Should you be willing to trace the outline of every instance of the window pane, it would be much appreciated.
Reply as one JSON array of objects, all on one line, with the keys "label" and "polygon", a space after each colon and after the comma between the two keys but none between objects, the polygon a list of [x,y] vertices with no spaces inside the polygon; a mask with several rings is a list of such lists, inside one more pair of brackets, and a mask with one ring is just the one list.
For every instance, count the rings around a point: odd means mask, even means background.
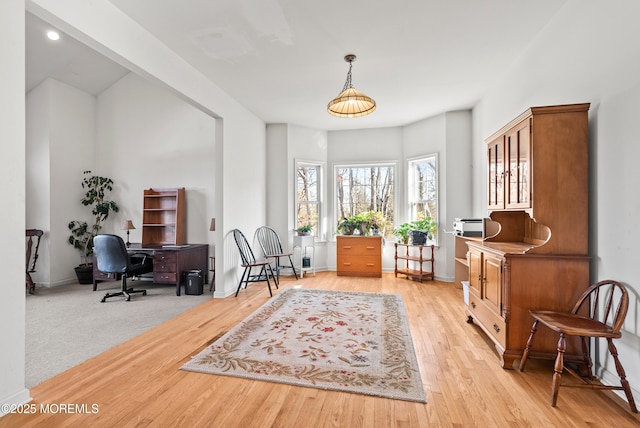
[{"label": "window pane", "polygon": [[437,198],[438,192],[436,156],[430,156],[425,158],[409,162],[409,172],[410,220],[420,220],[429,217],[436,222],[438,222],[438,213]]},{"label": "window pane", "polygon": [[394,216],[394,167],[381,165],[379,166],[342,167],[336,167],[336,215],[339,220],[372,211],[381,213],[388,226],[384,231],[386,236],[392,236]]},{"label": "window pane", "polygon": [[296,206],[296,228],[305,225],[311,225],[313,228],[313,235],[320,238],[319,221],[320,204],[319,197],[319,186],[318,179],[320,175],[320,165],[298,164],[296,171],[296,191],[297,195]]}]

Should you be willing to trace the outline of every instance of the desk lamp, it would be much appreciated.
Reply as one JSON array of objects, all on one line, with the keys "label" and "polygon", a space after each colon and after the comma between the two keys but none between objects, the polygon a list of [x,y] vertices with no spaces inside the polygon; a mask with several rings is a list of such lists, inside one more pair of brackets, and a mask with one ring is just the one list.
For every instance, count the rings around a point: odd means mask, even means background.
[{"label": "desk lamp", "polygon": [[129,238],[130,230],[135,229],[135,228],[131,220],[125,220],[125,221],[123,224],[122,230],[126,230],[127,238],[126,246],[129,247],[130,247],[131,243],[130,245]]}]

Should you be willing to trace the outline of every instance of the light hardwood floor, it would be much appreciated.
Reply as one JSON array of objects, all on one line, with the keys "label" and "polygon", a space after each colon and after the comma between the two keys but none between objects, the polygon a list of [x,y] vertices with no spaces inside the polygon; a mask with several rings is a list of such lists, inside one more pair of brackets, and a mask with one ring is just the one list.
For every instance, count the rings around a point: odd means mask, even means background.
[{"label": "light hardwood floor", "polygon": [[[610,392],[571,388],[561,388],[556,409],[549,406],[552,364],[546,361],[530,360],[524,373],[501,369],[492,346],[477,326],[467,323],[463,310],[462,291],[451,284],[434,281],[419,283],[385,273],[381,279],[337,277],[332,271],[296,281],[292,278],[282,278],[281,288],[297,285],[305,287],[395,293],[403,296],[428,402],[424,404],[236,378],[182,371],[178,368],[209,343],[245,318],[269,299],[266,285],[256,283],[241,291],[237,298],[213,299],[143,334],[32,388],[31,393],[38,411],[34,414],[10,414],[0,419],[0,427],[178,427],[459,427],[640,427],[640,417],[630,412],[626,403]],[[40,412],[40,405],[53,404],[54,411],[63,404],[96,406],[96,414]]]}]

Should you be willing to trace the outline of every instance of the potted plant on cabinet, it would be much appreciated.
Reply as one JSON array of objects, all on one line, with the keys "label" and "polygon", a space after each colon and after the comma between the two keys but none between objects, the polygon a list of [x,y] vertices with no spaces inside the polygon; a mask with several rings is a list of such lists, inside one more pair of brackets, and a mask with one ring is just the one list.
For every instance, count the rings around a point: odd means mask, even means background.
[{"label": "potted plant on cabinet", "polygon": [[353,233],[356,227],[355,221],[354,221],[353,217],[347,217],[349,218],[344,218],[338,222],[337,231],[339,233],[343,235],[353,235]]},{"label": "potted plant on cabinet", "polygon": [[109,216],[111,212],[118,212],[119,208],[116,202],[107,199],[108,192],[112,191],[113,187],[113,180],[107,177],[91,175],[91,171],[84,171],[85,175],[81,184],[86,191],[80,202],[85,206],[90,206],[93,217],[92,225],[85,221],[77,220],[70,221],[68,225],[71,234],[68,238],[68,243],[81,252],[81,264],[75,268],[79,283],[84,284],[89,284],[93,282],[93,267],[91,258],[93,254],[93,237],[97,235],[102,228],[103,223]]},{"label": "potted plant on cabinet", "polygon": [[375,236],[384,235],[384,230],[386,226],[386,220],[381,211],[370,211],[364,214],[367,219],[367,223],[369,227],[371,234]]}]

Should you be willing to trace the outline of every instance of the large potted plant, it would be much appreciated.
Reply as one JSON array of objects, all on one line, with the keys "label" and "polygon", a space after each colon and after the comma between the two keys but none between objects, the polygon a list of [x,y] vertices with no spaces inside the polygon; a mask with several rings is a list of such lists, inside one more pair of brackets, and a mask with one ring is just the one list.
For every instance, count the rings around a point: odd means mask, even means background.
[{"label": "large potted plant", "polygon": [[87,221],[75,220],[70,221],[68,225],[71,234],[68,238],[68,243],[81,252],[81,264],[75,268],[79,283],[84,284],[89,284],[93,282],[93,268],[92,264],[93,246],[93,237],[97,235],[102,228],[104,222],[112,212],[118,212],[119,208],[116,202],[108,199],[108,194],[113,188],[113,180],[107,177],[91,175],[91,171],[84,171],[84,177],[81,184],[86,191],[80,202],[85,206],[91,207],[91,213],[94,219],[90,225]]}]

